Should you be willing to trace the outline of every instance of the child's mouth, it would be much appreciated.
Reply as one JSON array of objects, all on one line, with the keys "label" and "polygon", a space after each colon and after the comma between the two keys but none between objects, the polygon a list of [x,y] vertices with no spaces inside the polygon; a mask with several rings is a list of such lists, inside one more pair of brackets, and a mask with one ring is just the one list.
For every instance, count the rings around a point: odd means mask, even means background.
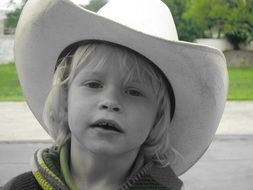
[{"label": "child's mouth", "polygon": [[114,121],[110,120],[106,120],[102,119],[104,120],[99,120],[92,124],[91,123],[91,127],[95,128],[99,128],[110,131],[114,131],[119,133],[123,133],[123,131],[119,125]]}]

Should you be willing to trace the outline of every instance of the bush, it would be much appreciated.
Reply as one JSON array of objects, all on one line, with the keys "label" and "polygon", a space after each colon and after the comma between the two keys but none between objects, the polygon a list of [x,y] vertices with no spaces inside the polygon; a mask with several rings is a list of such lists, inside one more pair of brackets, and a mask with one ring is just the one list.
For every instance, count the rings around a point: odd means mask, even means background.
[{"label": "bush", "polygon": [[178,34],[178,36],[180,40],[189,41],[193,41],[198,37],[202,37],[203,35],[203,30],[195,21],[191,20],[184,19],[182,16],[185,11],[186,7],[186,1],[188,0],[163,0],[163,1],[170,9],[174,19]]},{"label": "bush", "polygon": [[[221,38],[223,33],[233,45],[235,49],[239,49],[239,45],[242,43],[246,44],[253,40],[253,13],[252,15],[253,8],[253,0],[208,0],[210,1],[202,0],[190,0],[186,2],[186,10],[183,15],[183,19],[187,20],[194,21],[199,28],[205,31],[210,31],[203,34],[207,37],[214,37],[216,33],[218,38]],[[209,36],[205,35],[209,33]]]},{"label": "bush", "polygon": [[246,44],[250,43],[253,39],[253,13],[252,15],[253,9],[253,1],[251,0],[226,0],[229,2],[229,6],[231,10],[227,14],[227,21],[224,25],[224,31],[225,35],[229,41],[233,44],[234,48],[235,49],[239,49],[239,45],[242,44]]}]

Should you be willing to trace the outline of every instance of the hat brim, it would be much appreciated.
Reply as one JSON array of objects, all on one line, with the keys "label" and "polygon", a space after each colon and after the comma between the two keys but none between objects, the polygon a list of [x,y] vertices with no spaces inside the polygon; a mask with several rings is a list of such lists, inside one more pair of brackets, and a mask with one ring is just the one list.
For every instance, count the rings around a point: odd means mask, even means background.
[{"label": "hat brim", "polygon": [[209,146],[214,136],[222,115],[226,101],[227,89],[227,80],[226,62],[223,54],[218,50],[213,48],[180,41],[170,41],[145,34],[113,21],[100,16],[81,7],[67,0],[34,0],[27,3],[19,21],[15,38],[15,59],[20,82],[30,109],[41,124],[45,128],[42,118],[43,107],[48,94],[51,88],[56,62],[62,51],[68,46],[77,42],[85,40],[100,40],[122,45],[140,53],[149,59],[161,69],[169,80],[174,91],[176,108],[175,113],[170,128],[171,145],[183,156],[184,160],[179,159],[171,165],[176,174],[180,175],[186,171],[199,159]]}]

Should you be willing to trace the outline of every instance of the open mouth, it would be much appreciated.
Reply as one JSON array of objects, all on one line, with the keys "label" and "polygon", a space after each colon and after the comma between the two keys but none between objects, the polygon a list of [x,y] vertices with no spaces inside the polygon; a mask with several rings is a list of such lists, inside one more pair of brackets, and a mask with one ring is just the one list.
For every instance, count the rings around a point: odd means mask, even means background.
[{"label": "open mouth", "polygon": [[123,131],[119,125],[114,121],[106,120],[99,120],[95,122],[96,123],[91,124],[91,127],[95,128],[99,128],[110,131],[114,131],[119,133],[123,133]]}]

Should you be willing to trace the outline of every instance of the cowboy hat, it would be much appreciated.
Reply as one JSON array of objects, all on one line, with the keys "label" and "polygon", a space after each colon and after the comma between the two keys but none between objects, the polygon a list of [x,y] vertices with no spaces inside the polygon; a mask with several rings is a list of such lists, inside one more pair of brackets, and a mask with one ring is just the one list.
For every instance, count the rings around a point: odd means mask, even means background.
[{"label": "cowboy hat", "polygon": [[42,118],[43,106],[51,87],[56,63],[63,51],[72,44],[87,40],[99,40],[121,45],[131,49],[143,55],[153,62],[164,74],[170,82],[175,96],[175,112],[170,125],[170,133],[171,145],[183,156],[184,160],[179,159],[171,166],[177,175],[184,173],[199,159],[209,146],[214,136],[224,110],[226,100],[228,80],[224,55],[215,48],[179,41],[172,15],[166,5],[159,0],[111,0],[97,13],[91,12],[68,0],[30,0],[25,6],[17,27],[15,39],[15,59],[20,82],[30,109],[41,124],[45,128]]}]

